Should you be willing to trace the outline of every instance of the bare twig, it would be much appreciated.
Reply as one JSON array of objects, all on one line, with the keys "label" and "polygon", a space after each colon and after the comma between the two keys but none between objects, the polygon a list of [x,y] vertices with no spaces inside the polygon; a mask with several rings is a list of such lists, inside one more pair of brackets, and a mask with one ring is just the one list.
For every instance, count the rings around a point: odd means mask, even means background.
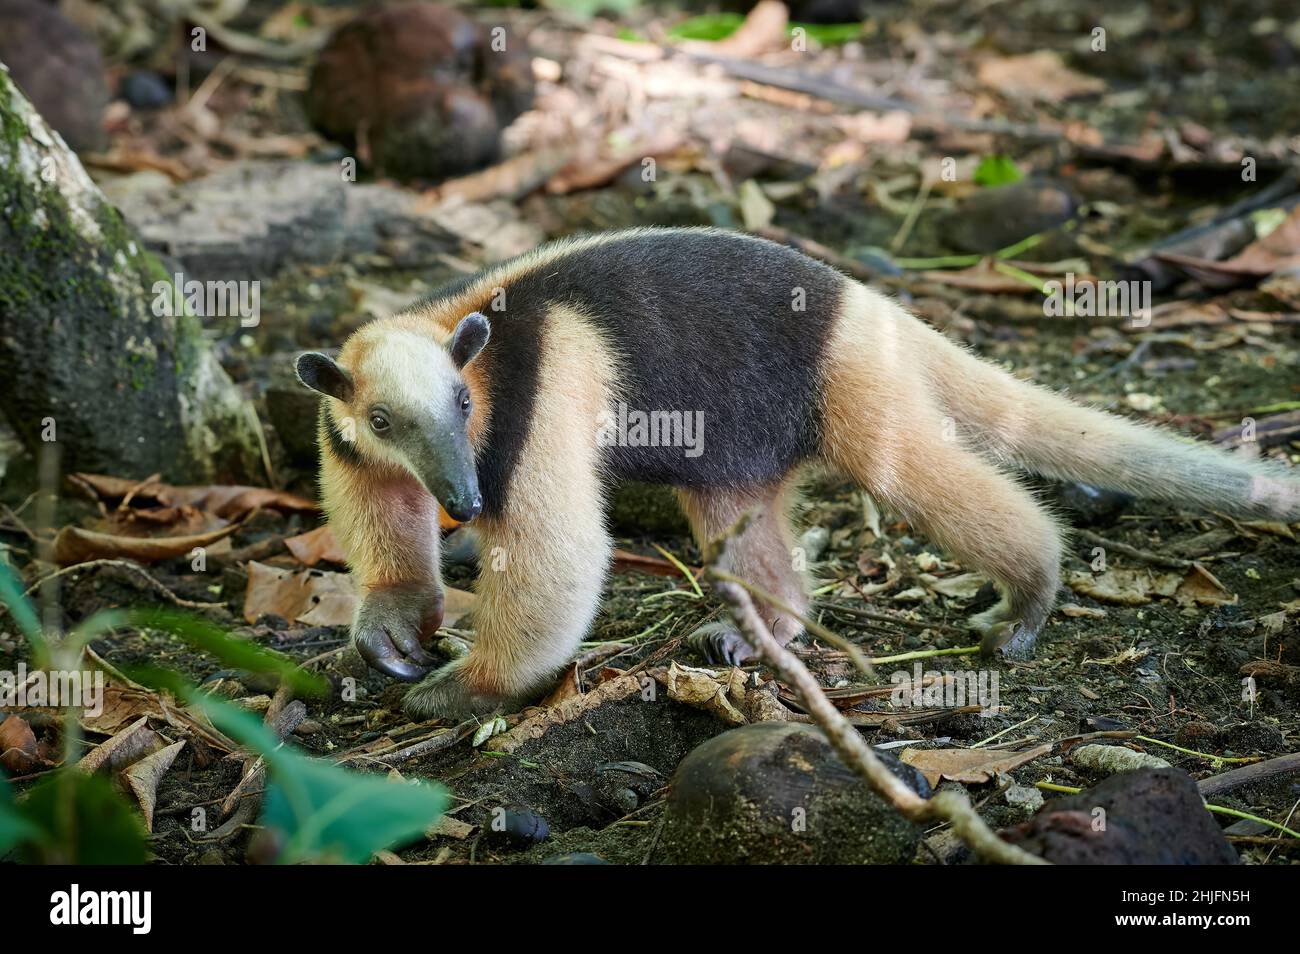
[{"label": "bare twig", "polygon": [[884,764],[848,720],[833,705],[809,670],[791,653],[777,643],[757,611],[747,589],[715,567],[729,540],[743,530],[748,518],[744,516],[727,535],[711,544],[706,572],[720,596],[730,605],[740,633],[798,695],[805,709],[824,732],[842,759],[901,814],[916,822],[935,820],[946,821],[972,850],[989,862],[1013,864],[1045,864],[1045,860],[999,838],[973,809],[965,795],[952,791],[940,791],[927,800],[919,795]]}]

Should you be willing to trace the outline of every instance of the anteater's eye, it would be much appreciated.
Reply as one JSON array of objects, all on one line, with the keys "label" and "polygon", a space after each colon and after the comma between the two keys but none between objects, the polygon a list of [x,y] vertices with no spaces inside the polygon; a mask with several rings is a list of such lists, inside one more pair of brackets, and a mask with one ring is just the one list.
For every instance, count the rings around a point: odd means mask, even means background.
[{"label": "anteater's eye", "polygon": [[372,430],[379,434],[387,431],[391,427],[391,423],[388,418],[384,413],[377,411],[372,411],[369,420]]},{"label": "anteater's eye", "polygon": [[459,396],[459,404],[463,413],[468,414],[471,406],[471,400],[468,390],[462,389]]}]

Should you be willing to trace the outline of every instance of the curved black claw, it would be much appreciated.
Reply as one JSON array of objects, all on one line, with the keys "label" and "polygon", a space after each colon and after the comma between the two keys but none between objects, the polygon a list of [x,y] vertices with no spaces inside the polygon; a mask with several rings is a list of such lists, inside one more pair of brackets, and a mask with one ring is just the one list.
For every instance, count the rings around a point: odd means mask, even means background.
[{"label": "curved black claw", "polygon": [[353,628],[353,641],[359,653],[369,666],[386,675],[405,681],[416,681],[428,673],[437,660],[424,649],[423,642],[431,638],[441,623],[443,612],[443,596],[436,590],[422,590],[408,587],[370,591],[363,600]]},{"label": "curved black claw", "polygon": [[1006,659],[1025,660],[1032,658],[1038,634],[1037,628],[1026,626],[1019,622],[1002,624],[986,631],[981,643],[981,654],[988,656],[996,655]]},{"label": "curved black claw", "polygon": [[707,662],[713,665],[740,666],[756,657],[753,650],[732,624],[719,621],[706,624],[698,628],[686,638],[686,644],[705,658]]}]

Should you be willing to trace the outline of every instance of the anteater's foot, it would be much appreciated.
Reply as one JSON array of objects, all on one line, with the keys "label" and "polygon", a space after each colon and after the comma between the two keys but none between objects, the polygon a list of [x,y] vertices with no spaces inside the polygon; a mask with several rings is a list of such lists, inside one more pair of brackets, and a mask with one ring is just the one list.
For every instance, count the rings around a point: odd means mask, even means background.
[{"label": "anteater's foot", "polygon": [[406,693],[403,704],[405,713],[416,722],[437,719],[457,721],[501,711],[509,702],[502,697],[473,691],[466,684],[462,670],[463,660],[457,660],[435,671]]},{"label": "anteater's foot", "polygon": [[732,622],[716,621],[701,626],[687,637],[686,644],[692,649],[702,655],[710,665],[740,666],[757,658],[757,655]]}]

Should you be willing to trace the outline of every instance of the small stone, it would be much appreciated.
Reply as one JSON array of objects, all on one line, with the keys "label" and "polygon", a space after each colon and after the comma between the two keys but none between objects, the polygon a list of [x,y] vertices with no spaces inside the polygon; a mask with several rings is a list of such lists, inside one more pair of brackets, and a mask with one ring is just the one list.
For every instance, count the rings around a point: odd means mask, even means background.
[{"label": "small stone", "polygon": [[1017,810],[1024,817],[1028,817],[1044,805],[1044,794],[1036,787],[1015,784],[1009,787],[1004,794],[1004,798],[1008,805]]},{"label": "small stone", "polygon": [[546,840],[550,834],[549,826],[543,817],[529,809],[514,807],[494,810],[484,828],[484,837],[486,841],[497,846],[515,850],[521,850]]},{"label": "small stone", "polygon": [[470,650],[469,643],[464,639],[453,636],[444,636],[435,641],[434,648],[438,653],[450,659],[458,659],[467,655]]},{"label": "small stone", "polygon": [[1136,751],[1125,747],[1096,744],[1089,744],[1078,748],[1073,751],[1071,758],[1074,764],[1079,766],[1108,774],[1113,774],[1143,768],[1170,768],[1170,763],[1156,756]]},{"label": "small stone", "polygon": [[172,89],[161,76],[154,72],[141,70],[130,73],[123,77],[119,84],[118,93],[134,110],[149,111],[160,109],[172,101]]}]

